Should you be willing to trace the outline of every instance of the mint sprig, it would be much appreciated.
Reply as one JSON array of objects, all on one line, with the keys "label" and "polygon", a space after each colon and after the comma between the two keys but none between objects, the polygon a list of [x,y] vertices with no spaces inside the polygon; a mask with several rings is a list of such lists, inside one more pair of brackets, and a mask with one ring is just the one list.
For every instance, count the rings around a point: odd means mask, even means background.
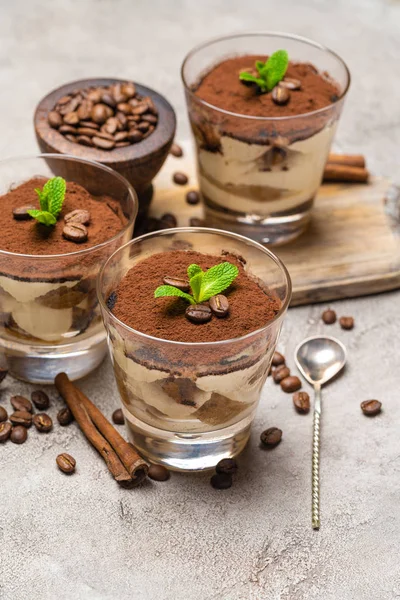
[{"label": "mint sprig", "polygon": [[227,289],[238,275],[239,271],[236,266],[228,262],[224,262],[214,266],[204,272],[198,265],[192,264],[187,269],[192,295],[188,294],[173,286],[165,285],[159,286],[154,293],[155,298],[170,296],[180,297],[186,300],[191,304],[198,304],[205,301]]},{"label": "mint sprig", "polygon": [[286,50],[278,50],[271,55],[265,63],[258,60],[254,63],[258,73],[258,77],[255,76],[245,71],[239,74],[239,80],[255,83],[263,93],[270,91],[282,80],[287,70],[289,62],[288,54]]},{"label": "mint sprig", "polygon": [[48,180],[44,185],[42,190],[36,187],[35,191],[39,198],[40,209],[32,209],[28,211],[28,214],[44,225],[49,226],[53,225],[57,222],[57,218],[61,210],[65,198],[66,188],[66,181],[61,177],[57,176]]}]

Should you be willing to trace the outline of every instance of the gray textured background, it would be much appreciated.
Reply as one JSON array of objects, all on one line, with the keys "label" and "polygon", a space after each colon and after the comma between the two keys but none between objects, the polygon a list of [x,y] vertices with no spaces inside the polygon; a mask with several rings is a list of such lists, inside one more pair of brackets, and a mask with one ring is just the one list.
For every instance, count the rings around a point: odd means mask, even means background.
[{"label": "gray textured background", "polygon": [[[0,448],[0,599],[123,600],[133,599],[182,600],[387,600],[400,597],[399,548],[400,544],[399,485],[400,468],[398,362],[400,351],[399,292],[334,304],[340,314],[354,314],[357,323],[354,332],[342,332],[337,325],[328,331],[343,340],[350,352],[347,373],[325,390],[322,460],[322,531],[310,530],[310,451],[311,415],[301,417],[293,412],[291,400],[268,381],[257,416],[252,441],[240,459],[240,471],[231,490],[219,493],[208,486],[209,475],[174,475],[166,484],[149,483],[139,490],[125,491],[118,488],[74,424],[47,436],[30,430],[28,443],[21,447],[8,443]],[[337,139],[338,149],[365,153],[374,172],[397,177],[400,125],[398,61],[400,54],[400,3],[393,1],[231,0],[52,0],[0,0],[0,157],[36,151],[32,127],[32,110],[44,93],[64,82],[87,76],[113,76],[131,78],[164,92],[178,111],[180,140],[187,137],[188,130],[179,75],[180,60],[193,45],[209,37],[249,28],[284,30],[308,36],[333,48],[346,59],[354,76]],[[325,331],[319,320],[321,306],[290,309],[280,344],[293,368],[293,348],[303,337]],[[110,365],[108,361],[82,385],[108,415],[119,404]],[[275,424],[285,431],[281,445],[270,453],[259,450],[257,439],[262,429]],[[69,479],[55,469],[55,455],[68,450],[77,458],[78,471]],[[384,412],[375,419],[367,419],[360,413],[359,402],[375,396],[384,402]],[[29,393],[32,388],[7,378],[1,389],[0,402],[8,407],[11,393]],[[53,392],[52,417],[62,404]]]}]

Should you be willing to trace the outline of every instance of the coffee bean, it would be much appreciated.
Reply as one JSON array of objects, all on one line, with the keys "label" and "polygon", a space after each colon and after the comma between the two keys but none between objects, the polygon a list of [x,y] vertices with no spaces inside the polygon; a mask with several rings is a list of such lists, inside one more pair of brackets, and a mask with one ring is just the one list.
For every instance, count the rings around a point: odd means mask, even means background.
[{"label": "coffee bean", "polygon": [[326,309],[322,314],[322,319],[324,323],[330,325],[330,324],[334,324],[336,321],[336,312],[330,309]]},{"label": "coffee bean", "polygon": [[279,82],[279,86],[286,88],[290,90],[297,90],[301,89],[301,83],[298,79],[288,78],[284,77],[286,78],[284,79]]},{"label": "coffee bean", "polygon": [[67,474],[71,474],[75,471],[76,463],[75,459],[70,455],[66,453],[62,453],[57,456],[56,461],[57,465],[61,471]]},{"label": "coffee bean", "polygon": [[69,224],[72,223],[80,223],[84,225],[89,225],[90,221],[90,214],[88,210],[84,209],[76,209],[64,215],[64,221]]},{"label": "coffee bean", "polygon": [[85,130],[90,129],[94,131],[95,132],[99,130],[100,126],[100,125],[91,121],[82,121],[81,126],[82,124],[82,128],[80,128],[78,128],[78,132],[83,132],[81,133],[87,134],[86,130],[85,132],[81,131],[81,129],[84,128]]},{"label": "coffee bean", "polygon": [[301,387],[301,383],[300,379],[296,376],[289,376],[285,378],[280,382],[281,388],[284,392],[288,393],[292,393],[300,389]]},{"label": "coffee bean", "polygon": [[63,120],[60,114],[56,111],[50,111],[48,115],[48,121],[51,127],[58,129],[63,123]]},{"label": "coffee bean", "polygon": [[275,367],[286,364],[285,363],[285,357],[280,353],[276,351],[275,351],[272,358],[272,362],[271,364]]},{"label": "coffee bean", "polygon": [[340,325],[342,329],[347,330],[352,330],[354,327],[354,321],[353,317],[340,317],[339,322]]},{"label": "coffee bean", "polygon": [[310,398],[308,392],[298,391],[293,396],[293,402],[296,409],[299,413],[305,414],[309,412],[310,408]]},{"label": "coffee bean", "polygon": [[189,219],[189,223],[190,227],[204,227],[205,223],[204,220],[197,217],[193,217]]},{"label": "coffee bean", "polygon": [[126,82],[121,85],[121,93],[126,97],[129,99],[134,97],[136,93],[136,88],[133,82]]},{"label": "coffee bean", "polygon": [[123,413],[124,412],[120,409],[116,409],[113,413],[112,415],[112,419],[115,424],[122,425],[125,423],[125,419]]},{"label": "coffee bean", "polygon": [[102,124],[107,120],[109,114],[107,108],[108,107],[104,104],[100,104],[100,103],[94,106],[91,112],[91,119],[96,123],[101,125]]},{"label": "coffee bean", "polygon": [[77,129],[69,125],[64,125],[60,127],[59,132],[64,134],[64,135],[68,134],[72,134],[73,135],[77,133]]},{"label": "coffee bean", "polygon": [[186,308],[185,314],[186,318],[193,323],[198,324],[202,324],[207,322],[211,320],[212,316],[212,312],[210,307],[204,304],[191,305]]},{"label": "coffee bean", "polygon": [[8,373],[8,369],[2,368],[0,366],[0,383],[4,380]]},{"label": "coffee bean", "polygon": [[92,138],[93,143],[97,148],[105,150],[111,150],[115,147],[115,142],[111,140],[107,139],[104,139],[104,137],[100,137],[97,135]]},{"label": "coffee bean", "polygon": [[102,94],[101,99],[102,103],[103,103],[113,108],[117,105],[117,103],[114,97],[111,93],[107,92],[106,92]]},{"label": "coffee bean", "polygon": [[79,123],[79,119],[78,115],[76,111],[74,111],[66,114],[63,118],[64,123],[71,126],[76,125]]},{"label": "coffee bean", "polygon": [[88,235],[87,228],[83,224],[79,223],[73,223],[65,225],[63,229],[63,236],[68,240],[77,243],[82,243],[88,240]]},{"label": "coffee bean", "polygon": [[57,414],[57,419],[60,425],[62,426],[66,426],[70,424],[74,419],[72,413],[68,407],[59,410]]},{"label": "coffee bean", "polygon": [[93,109],[93,104],[90,100],[86,99],[81,103],[81,104],[77,110],[78,117],[80,121],[84,121],[90,119],[91,113]]},{"label": "coffee bean", "polygon": [[288,89],[277,85],[273,88],[272,93],[272,100],[276,103],[274,104],[282,105],[286,105],[290,98],[290,93]]},{"label": "coffee bean", "polygon": [[20,395],[16,395],[12,397],[11,397],[10,401],[15,411],[25,411],[30,413],[34,412],[33,411],[32,403],[27,398]]},{"label": "coffee bean", "polygon": [[262,444],[268,448],[273,448],[277,446],[281,442],[282,436],[282,432],[279,428],[271,427],[261,433],[260,438]]},{"label": "coffee bean", "polygon": [[77,138],[79,142],[79,137],[92,138],[95,134],[96,136],[97,131],[93,129],[86,127],[79,127],[77,128],[77,132],[79,135]]},{"label": "coffee bean", "polygon": [[118,103],[117,108],[118,112],[122,112],[123,114],[128,115],[132,114],[132,109],[131,105],[125,102],[121,102],[123,103]]},{"label": "coffee bean", "polygon": [[128,133],[123,131],[120,131],[114,135],[114,139],[116,143],[123,142],[121,141],[126,141],[128,137]]},{"label": "coffee bean", "polygon": [[362,402],[360,406],[363,412],[366,416],[375,416],[381,412],[382,403],[379,401],[374,399],[372,400],[367,400]]},{"label": "coffee bean", "polygon": [[149,123],[145,122],[146,121],[142,121],[138,123],[137,128],[140,131],[144,133],[148,130],[150,126]]},{"label": "coffee bean", "polygon": [[0,422],[2,422],[7,421],[8,417],[8,414],[5,408],[1,406],[0,407]]},{"label": "coffee bean", "polygon": [[44,413],[38,413],[33,416],[33,423],[36,428],[39,432],[49,432],[52,428],[53,424],[52,420],[48,414]]},{"label": "coffee bean", "polygon": [[78,143],[85,146],[91,147],[95,146],[94,145],[90,136],[80,135],[76,138],[77,143]]},{"label": "coffee bean", "polygon": [[77,140],[75,136],[71,134],[67,134],[66,133],[65,138],[72,143],[77,143]]},{"label": "coffee bean", "polygon": [[96,133],[94,137],[100,138],[100,139],[108,141],[114,142],[114,136],[109,133],[102,128],[105,126],[102,126],[101,130],[97,132]]},{"label": "coffee bean", "polygon": [[190,286],[188,281],[184,279],[173,277],[167,276],[163,278],[163,283],[166,285],[175,287],[179,289],[184,292],[189,292],[190,290]]},{"label": "coffee bean", "polygon": [[161,220],[169,225],[169,228],[173,228],[177,227],[177,220],[175,216],[171,213],[165,213],[165,214],[161,216]]},{"label": "coffee bean", "polygon": [[119,129],[125,129],[127,125],[127,116],[120,112],[116,112],[116,117],[119,123]]},{"label": "coffee bean", "polygon": [[68,103],[73,98],[69,95],[66,95],[57,100],[57,104],[58,106],[62,106]]},{"label": "coffee bean", "polygon": [[173,143],[170,149],[170,154],[171,154],[176,157],[182,157],[183,155],[183,151],[180,145],[176,143]]},{"label": "coffee bean", "polygon": [[143,114],[142,116],[141,114],[142,121],[148,122],[148,123],[153,125],[157,124],[158,120],[158,119],[155,115],[151,114]]},{"label": "coffee bean", "polygon": [[220,460],[216,466],[216,472],[220,474],[221,473],[225,473],[231,475],[235,474],[238,468],[237,461],[233,458],[228,458]]},{"label": "coffee bean", "polygon": [[40,410],[44,410],[48,409],[50,405],[50,401],[48,396],[47,393],[42,390],[36,390],[31,393],[31,399],[36,408]]},{"label": "coffee bean", "polygon": [[6,441],[10,436],[12,430],[12,426],[11,423],[7,422],[1,422],[0,425],[0,443],[2,443]]},{"label": "coffee bean", "polygon": [[211,297],[209,300],[210,307],[212,311],[218,318],[222,318],[228,315],[229,311],[229,302],[227,298],[222,294],[218,294]]},{"label": "coffee bean", "polygon": [[288,367],[284,364],[282,364],[272,371],[272,376],[275,383],[279,383],[284,379],[290,376],[290,371]]},{"label": "coffee bean", "polygon": [[148,475],[149,478],[153,480],[158,481],[160,482],[169,480],[170,476],[170,471],[163,466],[161,465],[155,464],[151,464],[149,468]]},{"label": "coffee bean", "polygon": [[194,190],[190,191],[186,194],[186,202],[191,205],[197,205],[200,201],[200,196],[198,192]]},{"label": "coffee bean", "polygon": [[139,105],[135,107],[131,107],[131,110],[132,114],[136,115],[140,115],[139,116],[147,112],[148,110],[148,108],[146,104],[139,104]]},{"label": "coffee bean", "polygon": [[231,474],[225,473],[216,473],[211,477],[210,481],[211,485],[213,488],[222,490],[225,489],[229,489],[232,485],[232,478]]},{"label": "coffee bean", "polygon": [[36,208],[35,206],[29,205],[28,206],[24,206],[16,208],[13,209],[13,218],[18,221],[23,221],[32,219],[33,217],[27,213],[30,210],[35,210]]},{"label": "coffee bean", "polygon": [[16,411],[10,415],[10,420],[13,425],[22,425],[23,427],[30,428],[32,424],[32,415],[30,412],[23,410],[18,410]]},{"label": "coffee bean", "polygon": [[23,444],[26,440],[28,436],[27,429],[22,426],[18,425],[13,427],[10,434],[10,441],[16,444]]},{"label": "coffee bean", "polygon": [[186,185],[188,182],[188,177],[185,173],[181,172],[175,172],[173,175],[173,182],[179,185]]},{"label": "coffee bean", "polygon": [[128,138],[132,143],[136,143],[142,140],[143,138],[143,133],[137,130],[130,130],[128,133]]}]

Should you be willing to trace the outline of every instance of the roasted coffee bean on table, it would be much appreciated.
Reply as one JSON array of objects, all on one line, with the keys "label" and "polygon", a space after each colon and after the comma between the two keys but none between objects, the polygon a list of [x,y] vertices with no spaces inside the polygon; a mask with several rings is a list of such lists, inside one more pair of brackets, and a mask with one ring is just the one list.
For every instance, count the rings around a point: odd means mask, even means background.
[{"label": "roasted coffee bean on table", "polygon": [[179,185],[186,185],[188,182],[188,177],[185,173],[181,172],[175,172],[173,175],[173,182]]},{"label": "roasted coffee bean on table", "polygon": [[182,157],[183,155],[183,151],[180,145],[176,143],[173,143],[170,149],[170,152],[173,156],[178,157]]},{"label": "roasted coffee bean on table", "polygon": [[31,399],[33,403],[38,410],[44,410],[48,409],[50,405],[50,401],[48,396],[47,393],[42,390],[36,390],[31,393]]},{"label": "roasted coffee bean on table", "polygon": [[66,453],[61,453],[63,454],[58,455],[56,459],[57,466],[58,466],[61,471],[67,474],[71,474],[75,471],[76,463],[75,459],[70,455]]},{"label": "roasted coffee bean on table", "polygon": [[30,206],[23,206],[16,208],[13,209],[13,218],[18,221],[21,221],[33,219],[33,218],[28,212],[29,210],[33,210],[37,208],[34,206],[28,205]]},{"label": "roasted coffee bean on table", "polygon": [[272,366],[277,367],[285,364],[285,357],[280,353],[276,351],[275,351],[272,358]]},{"label": "roasted coffee bean on table", "polygon": [[184,292],[189,292],[190,290],[190,286],[188,281],[184,279],[168,276],[167,276],[163,278],[163,283],[166,285],[173,286],[179,289]]},{"label": "roasted coffee bean on table", "polygon": [[342,329],[346,330],[350,330],[354,328],[354,321],[353,317],[348,316],[347,316],[340,317],[339,322],[339,323]]},{"label": "roasted coffee bean on table", "polygon": [[272,377],[275,383],[279,383],[284,379],[290,376],[290,371],[288,367],[284,364],[282,364],[275,368],[272,372]]},{"label": "roasted coffee bean on table", "polygon": [[10,401],[15,411],[26,411],[32,413],[33,409],[32,404],[28,399],[20,395],[16,395],[11,397]]},{"label": "roasted coffee bean on table", "polygon": [[33,416],[33,423],[36,428],[39,432],[48,432],[52,429],[53,423],[51,417],[45,413],[38,413]]},{"label": "roasted coffee bean on table", "polygon": [[281,442],[282,436],[282,430],[275,427],[271,427],[262,432],[260,436],[261,443],[268,448],[273,448],[277,446]]},{"label": "roasted coffee bean on table", "polygon": [[326,309],[322,314],[322,319],[324,323],[329,325],[335,323],[337,318],[336,313],[336,312],[330,309]]},{"label": "roasted coffee bean on table", "polygon": [[12,427],[12,429],[10,435],[10,439],[13,443],[18,444],[22,444],[27,440],[28,434],[26,427],[19,425]]},{"label": "roasted coffee bean on table", "polygon": [[65,408],[59,410],[57,414],[57,419],[60,425],[62,426],[66,426],[70,424],[74,419],[73,415],[69,408],[65,406]]},{"label": "roasted coffee bean on table", "polygon": [[282,390],[287,393],[291,393],[295,392],[301,388],[301,380],[296,376],[290,376],[285,378],[280,382],[281,388]]},{"label": "roasted coffee bean on table", "polygon": [[218,294],[211,297],[209,301],[209,304],[213,314],[219,318],[222,318],[228,315],[229,311],[229,302],[227,298],[222,294]]},{"label": "roasted coffee bean on table", "polygon": [[199,304],[193,305],[188,306],[185,312],[185,315],[187,319],[196,324],[202,324],[207,322],[211,320],[212,316],[212,312],[210,307],[204,304]]},{"label": "roasted coffee bean on table", "polygon": [[4,407],[0,406],[0,422],[2,422],[7,421],[8,417],[8,415],[7,411]]},{"label": "roasted coffee bean on table", "polygon": [[151,464],[149,468],[148,475],[149,478],[156,481],[167,481],[170,477],[170,471],[163,466],[161,465],[155,464]]},{"label": "roasted coffee bean on table", "polygon": [[221,460],[220,460],[216,466],[216,472],[219,473],[225,473],[231,475],[235,474],[238,468],[237,461],[233,458],[226,458]]},{"label": "roasted coffee bean on table", "polygon": [[77,243],[82,243],[88,240],[88,233],[87,229],[84,224],[78,223],[70,223],[65,225],[63,229],[63,236],[68,240]]},{"label": "roasted coffee bean on table", "polygon": [[11,414],[9,418],[12,424],[17,426],[20,425],[26,428],[30,428],[32,424],[32,415],[30,412],[23,410],[18,410]]},{"label": "roasted coffee bean on table", "polygon": [[112,415],[112,419],[115,424],[122,425],[125,423],[125,419],[123,413],[124,412],[120,409],[116,409],[113,413]]},{"label": "roasted coffee bean on table", "polygon": [[192,190],[193,191],[189,191],[186,195],[186,202],[191,205],[197,205],[200,201],[200,196],[198,191]]},{"label": "roasted coffee bean on table", "polygon": [[1,422],[0,425],[0,443],[7,441],[7,440],[10,436],[12,430],[12,426],[11,423],[7,422]]},{"label": "roasted coffee bean on table", "polygon": [[227,473],[216,473],[211,477],[210,482],[213,488],[218,489],[229,489],[232,485],[232,475]]},{"label": "roasted coffee bean on table", "polygon": [[308,413],[310,409],[310,398],[308,393],[303,391],[297,391],[293,396],[293,403],[298,413],[304,414]]},{"label": "roasted coffee bean on table", "polygon": [[371,400],[367,400],[362,402],[360,406],[364,414],[368,416],[375,416],[381,412],[382,403],[377,400],[373,399]]}]

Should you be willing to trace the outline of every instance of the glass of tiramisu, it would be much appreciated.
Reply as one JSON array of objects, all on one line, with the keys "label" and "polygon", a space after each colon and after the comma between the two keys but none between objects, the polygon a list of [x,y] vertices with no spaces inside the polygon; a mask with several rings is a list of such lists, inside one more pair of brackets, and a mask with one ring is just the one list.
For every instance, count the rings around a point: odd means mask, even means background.
[{"label": "glass of tiramisu", "polygon": [[106,334],[102,323],[95,290],[96,277],[106,258],[131,238],[137,207],[136,195],[130,184],[120,175],[106,167],[94,162],[67,156],[45,155],[2,160],[0,167],[0,351],[10,373],[18,378],[33,382],[52,383],[57,372],[66,371],[73,380],[84,376],[97,366],[107,353]]},{"label": "glass of tiramisu", "polygon": [[310,219],[310,212],[317,192],[350,81],[349,69],[338,55],[317,43],[297,36],[269,32],[233,35],[207,42],[193,49],[183,61],[182,71],[190,122],[195,142],[200,189],[204,204],[207,225],[240,233],[265,244],[283,244],[295,238],[304,231]]},{"label": "glass of tiramisu", "polygon": [[208,228],[178,228],[153,233],[135,239],[119,249],[109,258],[99,275],[98,294],[106,329],[117,382],[129,431],[137,449],[152,461],[179,470],[200,470],[213,467],[220,459],[238,454],[246,444],[262,388],[266,379],[282,323],[291,296],[291,285],[288,273],[279,259],[263,246],[239,235]]}]

